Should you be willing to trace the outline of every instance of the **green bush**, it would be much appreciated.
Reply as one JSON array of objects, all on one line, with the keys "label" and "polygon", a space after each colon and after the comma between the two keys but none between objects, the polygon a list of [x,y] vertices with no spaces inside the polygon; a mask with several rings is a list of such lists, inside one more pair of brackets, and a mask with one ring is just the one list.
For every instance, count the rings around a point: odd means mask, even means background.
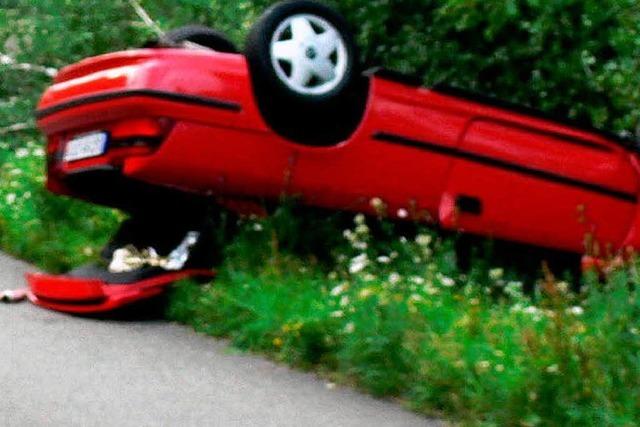
[{"label": "green bush", "polygon": [[446,82],[538,108],[548,112],[571,117],[596,125],[634,133],[638,123],[639,77],[636,71],[640,60],[640,41],[637,22],[640,18],[640,8],[635,0],[465,0],[425,1],[407,0],[371,1],[348,0],[339,3],[358,29],[367,61],[372,64],[380,64],[423,76],[427,84]]},{"label": "green bush", "polygon": [[[356,31],[366,65],[381,65],[422,76],[427,84],[447,82],[536,107],[546,111],[575,118],[619,131],[634,133],[639,121],[640,81],[637,71],[640,59],[639,8],[635,0],[562,0],[552,1],[530,0],[387,0],[383,1],[345,0],[330,2],[345,14]],[[129,1],[15,0],[14,5],[0,10],[0,41],[5,41],[3,50],[26,62],[58,67],[91,55],[139,45],[154,34],[135,13]],[[251,24],[272,1],[177,0],[142,1],[142,4],[164,30],[195,22],[207,24],[226,32],[241,46]],[[43,80],[19,81],[3,74],[0,95],[36,96],[43,88]]]}]

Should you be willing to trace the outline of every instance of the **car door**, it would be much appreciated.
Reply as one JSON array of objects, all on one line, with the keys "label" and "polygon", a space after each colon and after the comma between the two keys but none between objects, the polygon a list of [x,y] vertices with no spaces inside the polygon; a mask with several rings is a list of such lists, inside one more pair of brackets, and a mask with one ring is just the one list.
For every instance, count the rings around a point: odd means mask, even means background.
[{"label": "car door", "polygon": [[602,248],[620,245],[627,234],[635,210],[637,178],[626,150],[596,136],[543,122],[539,125],[480,117],[475,117],[469,124],[459,146],[440,210],[440,219],[446,227],[522,242],[579,252],[585,251],[585,242],[596,242]]}]

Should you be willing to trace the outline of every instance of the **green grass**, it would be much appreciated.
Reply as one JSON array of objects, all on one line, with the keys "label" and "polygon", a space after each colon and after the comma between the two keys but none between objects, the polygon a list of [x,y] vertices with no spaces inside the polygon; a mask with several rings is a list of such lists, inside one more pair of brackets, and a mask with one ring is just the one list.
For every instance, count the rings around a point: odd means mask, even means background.
[{"label": "green grass", "polygon": [[16,136],[0,138],[0,245],[4,251],[23,259],[28,260],[48,271],[61,272],[95,257],[99,250],[113,233],[122,215],[117,212],[51,194],[45,188],[45,155],[41,138],[28,133]]},{"label": "green grass", "polygon": [[375,239],[360,216],[341,244],[333,248],[334,263],[324,263],[310,254],[293,256],[276,237],[291,233],[290,225],[276,215],[275,219],[246,223],[238,238],[227,249],[226,260],[215,283],[202,287],[187,282],[179,285],[172,295],[169,316],[213,336],[228,337],[237,348],[265,353],[282,362],[323,372],[338,381],[351,383],[377,396],[397,396],[415,411],[446,416],[473,425],[636,425],[640,419],[640,359],[640,314],[635,266],[612,274],[603,285],[593,277],[587,278],[581,294],[571,293],[568,284],[546,276],[531,295],[522,292],[523,283],[507,278],[504,270],[475,267],[465,274],[457,270],[451,242],[441,240],[430,230],[423,230],[415,237],[403,238],[391,229]]}]

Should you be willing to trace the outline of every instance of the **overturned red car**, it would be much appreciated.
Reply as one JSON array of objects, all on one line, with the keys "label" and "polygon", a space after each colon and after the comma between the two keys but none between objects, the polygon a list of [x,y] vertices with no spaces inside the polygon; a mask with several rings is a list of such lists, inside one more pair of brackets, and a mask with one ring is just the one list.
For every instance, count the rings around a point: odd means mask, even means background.
[{"label": "overturned red car", "polygon": [[[275,199],[283,194],[298,195],[303,203],[315,207],[373,213],[372,199],[383,201],[387,214],[393,218],[436,222],[440,227],[577,253],[594,252],[600,256],[627,247],[640,248],[638,198],[640,171],[638,152],[633,143],[610,134],[447,86],[421,87],[416,80],[381,69],[361,71],[354,39],[343,19],[331,9],[311,1],[287,1],[271,7],[253,27],[243,55],[223,35],[204,27],[186,27],[145,48],[97,56],[63,69],[41,99],[36,120],[48,139],[48,188],[54,192],[122,209],[137,217],[161,217],[195,223],[201,220],[208,200],[214,199],[232,209],[248,202]],[[83,304],[83,298],[66,298],[79,286],[77,277],[33,277],[35,300],[69,312]],[[119,281],[113,277],[94,286],[93,300],[112,308],[107,290]],[[180,266],[175,272],[159,269],[168,276],[188,268],[199,271],[210,267],[204,263]],[[167,255],[181,241],[177,232],[164,251]],[[104,257],[110,261],[118,243]],[[79,276],[90,281],[93,273]]]}]

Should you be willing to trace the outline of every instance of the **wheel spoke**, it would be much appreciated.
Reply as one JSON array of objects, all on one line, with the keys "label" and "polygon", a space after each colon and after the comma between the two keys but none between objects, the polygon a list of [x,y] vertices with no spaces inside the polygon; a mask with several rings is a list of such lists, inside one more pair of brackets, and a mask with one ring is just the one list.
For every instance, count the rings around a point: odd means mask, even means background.
[{"label": "wheel spoke", "polygon": [[311,37],[315,36],[315,32],[312,27],[310,22],[304,17],[300,16],[295,18],[291,22],[291,29],[292,35],[294,40],[299,42],[304,41]]},{"label": "wheel spoke", "polygon": [[339,41],[339,35],[333,29],[329,29],[321,34],[317,36],[316,41],[319,51],[320,56],[323,58],[327,58],[337,49]]},{"label": "wheel spoke", "polygon": [[332,80],[335,78],[336,74],[334,66],[329,59],[320,59],[314,62],[313,69],[313,74],[320,78],[323,82],[327,82]]},{"label": "wheel spoke", "polygon": [[291,63],[297,55],[297,44],[292,40],[286,40],[273,43],[272,48],[272,55],[276,58],[280,60],[285,60]]},{"label": "wheel spoke", "polygon": [[294,84],[300,87],[306,87],[310,81],[313,76],[311,71],[307,65],[301,61],[299,61],[293,64],[292,74],[289,80]]}]

